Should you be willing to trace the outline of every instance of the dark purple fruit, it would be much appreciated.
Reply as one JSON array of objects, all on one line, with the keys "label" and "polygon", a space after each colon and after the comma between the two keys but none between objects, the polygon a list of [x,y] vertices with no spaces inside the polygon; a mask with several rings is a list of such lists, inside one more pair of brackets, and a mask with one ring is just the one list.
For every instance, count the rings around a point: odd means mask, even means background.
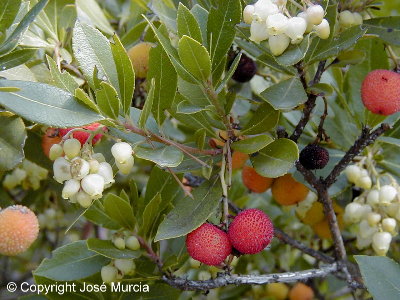
[{"label": "dark purple fruit", "polygon": [[254,61],[250,58],[244,54],[242,54],[238,65],[232,77],[235,81],[240,82],[247,82],[251,80],[254,76],[256,74],[257,68],[257,67]]},{"label": "dark purple fruit", "polygon": [[307,169],[309,170],[322,169],[326,166],[329,161],[329,152],[324,148],[318,145],[312,144],[311,144],[307,146],[301,151],[299,160],[302,165]]}]

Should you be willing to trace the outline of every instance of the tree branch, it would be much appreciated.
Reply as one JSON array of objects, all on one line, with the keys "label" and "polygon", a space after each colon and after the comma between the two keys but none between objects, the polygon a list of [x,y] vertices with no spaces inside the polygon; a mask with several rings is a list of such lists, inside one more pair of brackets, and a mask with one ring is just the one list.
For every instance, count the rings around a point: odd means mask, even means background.
[{"label": "tree branch", "polygon": [[312,269],[301,271],[262,275],[223,275],[216,277],[218,278],[202,281],[196,281],[178,277],[173,278],[163,277],[163,280],[170,285],[181,290],[207,290],[229,285],[244,285],[242,284],[251,285],[260,285],[277,282],[282,282],[286,283],[299,281],[303,281],[310,278],[325,277],[332,273],[337,272],[338,268],[336,263],[322,266],[318,269]]}]

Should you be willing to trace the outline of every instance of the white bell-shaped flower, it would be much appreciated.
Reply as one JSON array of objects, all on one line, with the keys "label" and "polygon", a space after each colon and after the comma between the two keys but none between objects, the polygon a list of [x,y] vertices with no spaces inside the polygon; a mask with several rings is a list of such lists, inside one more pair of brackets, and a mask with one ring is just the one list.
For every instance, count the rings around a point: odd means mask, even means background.
[{"label": "white bell-shaped flower", "polygon": [[368,204],[373,207],[377,205],[379,202],[379,191],[375,189],[374,189],[370,191],[369,192],[366,199],[367,204]]},{"label": "white bell-shaped flower", "polygon": [[394,200],[397,195],[397,189],[390,185],[385,185],[381,187],[379,191],[379,199],[380,203],[385,205],[389,204]]},{"label": "white bell-shaped flower", "polygon": [[354,21],[354,25],[359,25],[363,24],[363,18],[361,14],[357,12],[353,12]]},{"label": "white bell-shaped flower", "polygon": [[71,174],[73,178],[79,180],[89,174],[90,170],[90,166],[88,162],[80,157],[75,157],[71,162]]},{"label": "white bell-shaped flower", "polygon": [[281,35],[271,36],[269,39],[269,46],[272,54],[276,56],[278,56],[280,55],[286,50],[290,43],[290,39],[287,35],[283,34],[279,34]]},{"label": "white bell-shaped flower", "polygon": [[296,44],[300,43],[303,39],[303,37],[307,28],[307,24],[306,20],[300,17],[293,17],[288,20],[286,30],[285,28],[285,33],[291,40],[291,44]]},{"label": "white bell-shaped flower", "polygon": [[76,202],[80,204],[83,208],[87,208],[91,205],[92,201],[92,197],[84,191],[82,190],[78,192],[76,196]]},{"label": "white bell-shaped flower", "polygon": [[128,175],[131,171],[133,167],[134,163],[134,158],[135,157],[131,156],[132,157],[123,163],[120,163],[116,162],[116,165],[121,173],[125,175]]},{"label": "white bell-shaped flower", "polygon": [[315,25],[315,27],[314,28],[317,35],[319,37],[322,39],[328,39],[330,35],[330,27],[329,22],[325,19],[323,19],[321,23],[319,25]]},{"label": "white bell-shaped flower", "polygon": [[[101,175],[104,179],[104,182],[106,186],[107,186],[115,182],[112,168],[110,164],[106,162],[103,162],[99,164],[99,166],[97,174]],[[128,160],[129,162],[129,159]]]},{"label": "white bell-shaped flower", "polygon": [[288,25],[288,18],[284,15],[282,13],[278,13],[273,15],[268,16],[267,21],[266,19],[267,30],[269,35],[278,35],[284,33]]},{"label": "white bell-shaped flower", "polygon": [[361,218],[363,214],[362,207],[362,205],[356,202],[351,202],[346,206],[344,214],[344,218],[347,223],[356,223],[360,222]]},{"label": "white bell-shaped flower", "polygon": [[116,161],[116,162],[123,163],[131,157],[133,153],[133,150],[131,145],[125,142],[118,142],[113,145],[111,149],[111,152]]},{"label": "white bell-shaped flower", "polygon": [[255,41],[253,42],[259,43],[262,41],[267,40],[269,37],[267,30],[266,23],[263,21],[261,21],[253,20],[250,27],[250,40]]},{"label": "white bell-shaped flower", "polygon": [[95,174],[89,174],[82,179],[81,184],[83,190],[93,199],[97,199],[102,197],[102,193],[104,190],[104,179],[101,175]]},{"label": "white bell-shaped flower", "polygon": [[315,25],[319,25],[322,21],[324,17],[325,13],[325,12],[322,6],[320,5],[312,5],[307,8],[306,12],[309,22]]},{"label": "white bell-shaped flower", "polygon": [[355,165],[350,165],[346,167],[345,172],[346,175],[349,182],[355,183],[361,175],[361,169],[359,166]]},{"label": "white bell-shaped flower", "polygon": [[344,28],[348,28],[355,25],[356,23],[355,17],[352,12],[349,11],[349,10],[345,10],[339,13],[339,25]]},{"label": "white bell-shaped flower", "polygon": [[266,21],[267,17],[274,14],[279,13],[279,9],[277,5],[271,2],[273,1],[270,0],[258,0],[254,5],[254,14],[257,19],[260,20]]},{"label": "white bell-shaped flower", "polygon": [[79,181],[75,179],[68,179],[64,184],[64,186],[62,192],[62,198],[64,199],[68,199],[72,197],[76,194],[77,194],[80,188],[80,181]]},{"label": "white bell-shaped flower", "polygon": [[382,228],[383,230],[394,234],[395,230],[397,223],[396,219],[392,218],[384,218],[382,221]]},{"label": "white bell-shaped flower", "polygon": [[371,227],[376,226],[381,220],[381,215],[379,213],[373,212],[369,212],[366,217],[368,222]]},{"label": "white bell-shaped flower", "polygon": [[359,234],[361,238],[365,239],[367,238],[371,238],[377,231],[378,233],[378,227],[376,226],[370,226],[367,220],[362,220],[359,224]]},{"label": "white bell-shaped flower", "polygon": [[54,162],[53,166],[54,178],[57,182],[62,183],[67,180],[71,179],[72,177],[70,169],[71,163],[63,157],[58,157]]},{"label": "white bell-shaped flower", "polygon": [[372,246],[377,255],[385,256],[387,252],[388,252],[392,238],[391,234],[387,232],[378,232],[373,235],[372,242]]},{"label": "white bell-shaped flower", "polygon": [[246,24],[251,24],[253,20],[253,15],[255,10],[254,5],[248,5],[244,8],[243,13],[243,19]]}]

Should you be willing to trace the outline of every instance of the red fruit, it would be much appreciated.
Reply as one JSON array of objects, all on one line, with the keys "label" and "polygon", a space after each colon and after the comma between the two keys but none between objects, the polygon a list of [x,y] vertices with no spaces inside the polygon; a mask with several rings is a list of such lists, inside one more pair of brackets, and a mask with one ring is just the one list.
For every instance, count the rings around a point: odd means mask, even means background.
[{"label": "red fruit", "polygon": [[[90,133],[88,132],[80,131],[77,131],[73,132],[72,137],[79,140],[82,146],[86,142],[90,135]],[[92,123],[94,124],[87,125],[82,127],[82,128],[87,130],[94,131],[102,124],[99,123]],[[66,128],[62,129],[62,127],[59,131],[61,137],[65,136],[70,130],[75,129],[73,128]],[[103,135],[99,133],[100,134],[96,134],[92,140],[92,145],[94,145],[101,139]],[[103,131],[104,131],[108,130],[104,127]]]},{"label": "red fruit", "polygon": [[268,246],[272,239],[274,234],[274,230],[273,225],[269,217],[262,211],[258,209],[247,209],[238,214],[230,225],[228,232],[229,239],[233,247],[241,253],[246,254],[254,254],[260,252],[267,246]]},{"label": "red fruit", "polygon": [[400,74],[387,70],[374,70],[367,75],[362,83],[361,92],[362,101],[367,109],[375,114],[386,115],[390,115],[400,111]]},{"label": "red fruit", "polygon": [[215,266],[221,264],[226,258],[231,253],[232,247],[229,241],[228,236],[225,232],[213,225],[208,223],[205,223],[198,228],[187,235],[186,240],[186,246],[189,254],[192,258],[201,262],[207,265]]}]

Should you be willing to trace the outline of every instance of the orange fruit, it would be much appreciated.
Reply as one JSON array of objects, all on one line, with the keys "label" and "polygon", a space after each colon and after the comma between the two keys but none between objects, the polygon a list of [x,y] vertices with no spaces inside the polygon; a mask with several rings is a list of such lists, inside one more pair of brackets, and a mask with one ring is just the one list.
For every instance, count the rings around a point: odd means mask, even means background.
[{"label": "orange fruit", "polygon": [[293,286],[289,293],[289,299],[292,300],[312,300],[314,297],[314,291],[308,286],[302,283],[298,283]]},{"label": "orange fruit", "polygon": [[258,193],[262,193],[269,189],[271,187],[273,180],[272,178],[264,177],[258,174],[255,170],[255,169],[249,166],[244,166],[242,172],[242,179],[243,183],[247,188],[253,192]]},{"label": "orange fruit", "polygon": [[266,286],[266,292],[269,297],[271,297],[276,300],[282,300],[286,299],[288,295],[289,289],[287,285],[283,283],[271,283]]},{"label": "orange fruit", "polygon": [[274,180],[272,187],[272,194],[275,200],[280,204],[286,206],[295,204],[304,200],[309,192],[309,189],[303,184],[298,182],[293,178],[291,174],[287,174]]},{"label": "orange fruit", "polygon": [[300,219],[304,224],[312,226],[313,225],[320,222],[324,219],[323,205],[319,202],[315,201],[312,205],[311,207],[306,213],[303,218],[299,217]]},{"label": "orange fruit", "polygon": [[234,151],[232,155],[232,169],[234,170],[242,168],[248,159],[250,157],[246,154],[238,151]]},{"label": "orange fruit", "polygon": [[149,58],[150,50],[154,45],[154,44],[147,42],[141,42],[134,46],[130,49],[128,51],[128,55],[132,62],[132,65],[135,72],[136,77],[139,78],[146,78],[149,67]]},{"label": "orange fruit", "polygon": [[[329,219],[325,218],[323,220],[319,222],[312,225],[312,227],[315,233],[322,239],[332,239],[328,220]],[[334,210],[336,214],[338,223],[340,229],[342,229],[344,225],[343,218],[344,211],[342,207],[341,207],[335,203],[333,203]]]}]

